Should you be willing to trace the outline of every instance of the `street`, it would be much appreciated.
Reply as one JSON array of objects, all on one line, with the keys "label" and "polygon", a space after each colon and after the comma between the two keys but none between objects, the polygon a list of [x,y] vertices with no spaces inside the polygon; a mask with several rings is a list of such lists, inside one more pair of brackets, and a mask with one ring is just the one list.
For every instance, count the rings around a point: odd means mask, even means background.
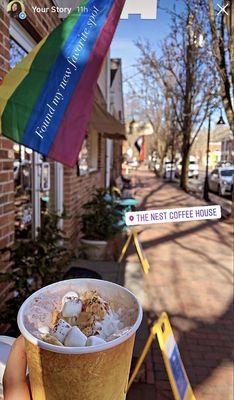
[{"label": "street", "polygon": [[[212,203],[220,205],[224,211],[227,216],[231,213],[232,203],[231,196],[220,196],[216,193],[214,193],[210,191],[209,193],[209,197]],[[194,193],[194,194],[200,198],[202,198],[204,189],[205,176],[205,172],[200,170],[199,174],[199,178],[197,179],[191,178],[193,179],[189,179],[189,190]],[[179,179],[176,179],[176,182],[179,183]]]},{"label": "street", "polygon": [[[202,400],[233,400],[233,360],[232,351],[233,335],[232,302],[233,293],[232,246],[232,226],[224,220],[214,220],[212,221],[195,221],[184,223],[162,224],[139,227],[139,236],[151,268],[147,276],[143,275],[133,245],[128,253],[125,277],[125,286],[132,290],[140,299],[147,314],[149,322],[154,322],[162,311],[166,311],[170,318],[186,370],[197,399]],[[134,195],[141,203],[138,210],[194,206],[205,205],[204,201],[183,192],[174,183],[170,184],[155,177],[154,173],[143,171],[137,171],[130,175],[134,188]],[[155,341],[147,360],[139,381],[129,398],[142,399],[147,387],[148,395],[147,400],[156,399],[160,400],[173,398],[157,342]],[[143,346],[146,338],[140,337]]]}]

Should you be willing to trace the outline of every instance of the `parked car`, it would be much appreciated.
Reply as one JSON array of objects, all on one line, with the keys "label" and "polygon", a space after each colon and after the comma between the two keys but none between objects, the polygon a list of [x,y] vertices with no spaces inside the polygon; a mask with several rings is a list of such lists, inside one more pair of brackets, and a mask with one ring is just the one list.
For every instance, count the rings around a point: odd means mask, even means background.
[{"label": "parked car", "polygon": [[[199,167],[196,159],[194,156],[190,156],[188,172],[188,177],[190,178],[194,178],[198,179],[199,175]],[[176,168],[176,176],[179,177],[180,177],[182,169],[182,162],[181,160],[177,163]]]},{"label": "parked car", "polygon": [[155,172],[159,169],[160,165],[158,161],[157,153],[155,152],[153,152],[150,156],[149,154],[148,161],[148,169]]},{"label": "parked car", "polygon": [[233,184],[234,176],[234,167],[233,165],[231,166],[225,166],[214,169],[209,175],[208,179],[209,189],[211,191],[218,193],[220,196],[229,195],[232,193]]},{"label": "parked car", "polygon": [[139,168],[140,164],[138,160],[137,160],[135,156],[131,161],[127,162],[127,165],[129,169],[136,170]]},{"label": "parked car", "polygon": [[170,179],[170,178],[172,174],[172,178],[176,177],[175,176],[176,166],[176,164],[171,162],[172,161],[165,161],[163,167],[163,178]]}]

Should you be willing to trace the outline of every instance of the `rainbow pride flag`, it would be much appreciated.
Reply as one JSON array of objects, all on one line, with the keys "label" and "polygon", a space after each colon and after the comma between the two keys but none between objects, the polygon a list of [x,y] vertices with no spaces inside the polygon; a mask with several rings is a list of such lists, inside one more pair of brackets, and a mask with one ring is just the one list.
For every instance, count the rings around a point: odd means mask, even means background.
[{"label": "rainbow pride flag", "polygon": [[124,6],[125,0],[85,0],[54,31],[45,38],[13,69],[9,72],[0,88],[0,116],[1,120],[0,131],[7,137],[67,166],[73,167],[76,163],[87,129],[91,114],[98,77],[104,60],[110,45]]}]

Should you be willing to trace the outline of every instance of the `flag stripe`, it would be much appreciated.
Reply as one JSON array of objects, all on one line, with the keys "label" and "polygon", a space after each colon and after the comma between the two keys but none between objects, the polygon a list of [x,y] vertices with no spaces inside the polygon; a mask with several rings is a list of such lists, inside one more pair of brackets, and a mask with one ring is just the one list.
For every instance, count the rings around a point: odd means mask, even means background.
[{"label": "flag stripe", "polygon": [[[25,146],[32,147],[32,145],[36,146],[40,153],[47,155],[51,147],[64,114],[70,101],[72,95],[76,87],[82,76],[83,71],[86,66],[103,26],[114,3],[114,0],[93,0],[89,2],[89,13],[85,14],[81,21],[80,19],[65,45],[62,52],[56,61],[50,73],[39,98],[31,116],[24,135],[23,134],[22,142]],[[96,15],[95,25],[89,26],[90,21],[90,15]],[[79,54],[77,59],[78,65],[78,69],[72,57],[73,54]],[[80,42],[81,35],[89,30],[89,34],[86,35],[86,39]],[[80,45],[78,53],[75,52]],[[99,10],[97,15],[95,10]],[[69,57],[70,62],[66,61]],[[66,75],[65,83],[63,80]]]},{"label": "flag stripe", "polygon": [[125,0],[115,0],[114,4],[108,18],[96,43],[95,47],[82,76],[82,79],[75,89],[68,108],[63,118],[49,154],[51,158],[59,161],[68,166],[73,167],[77,161],[77,155],[81,148],[86,132],[87,126],[92,109],[97,81],[98,76],[104,59],[108,50],[125,2]]},{"label": "flag stripe", "polygon": [[[4,84],[1,89],[0,106],[0,115],[2,114],[5,108],[9,98],[12,96],[16,89],[24,79],[29,72],[32,64],[36,56],[47,39],[47,35],[38,45],[34,47],[32,51],[21,61],[17,68],[17,75],[13,69],[8,73],[4,79]],[[0,122],[0,133],[1,131],[1,120]]]},{"label": "flag stripe", "polygon": [[83,0],[79,7],[59,26],[33,50],[29,56],[14,68],[0,89],[0,109],[3,134],[13,140],[66,165],[74,167],[86,132],[91,115],[97,81],[104,60],[109,48],[126,0]]},{"label": "flag stripe", "polygon": [[[35,105],[53,66],[61,52],[66,42],[79,21],[81,13],[76,10],[46,38],[48,39],[43,41],[42,46],[38,49],[41,50],[34,55],[35,57],[29,68],[31,72],[25,75],[22,81],[16,83],[18,86],[7,102],[2,117],[2,131],[6,136],[10,133],[12,139],[17,142],[21,142],[22,138],[31,115],[34,109]],[[79,8],[82,10],[81,6],[85,6],[88,2],[88,0],[84,0]],[[19,66],[16,66],[18,74],[14,69],[12,70],[12,74],[18,75]]]}]

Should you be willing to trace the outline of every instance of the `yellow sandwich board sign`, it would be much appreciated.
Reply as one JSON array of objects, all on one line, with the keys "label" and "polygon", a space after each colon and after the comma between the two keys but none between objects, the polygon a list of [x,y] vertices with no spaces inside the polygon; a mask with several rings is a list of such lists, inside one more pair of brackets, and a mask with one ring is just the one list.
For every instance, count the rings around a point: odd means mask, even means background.
[{"label": "yellow sandwich board sign", "polygon": [[150,267],[143,248],[138,236],[138,232],[134,229],[130,230],[127,240],[122,249],[121,254],[119,258],[118,262],[121,263],[126,253],[132,239],[134,243],[138,257],[142,267],[145,274],[148,274]]},{"label": "yellow sandwich board sign", "polygon": [[184,367],[179,351],[168,317],[166,313],[163,313],[157,322],[154,328],[157,337],[164,361],[167,372],[174,396],[175,400],[195,400],[195,398]]},{"label": "yellow sandwich board sign", "polygon": [[132,384],[140,369],[145,359],[154,339],[157,336],[159,344],[162,354],[168,376],[172,389],[175,400],[196,400],[186,373],[179,351],[168,317],[166,313],[162,313],[162,314],[158,320],[153,326],[149,337],[146,344],[129,381],[128,390]]},{"label": "yellow sandwich board sign", "polygon": [[149,271],[150,267],[144,251],[142,244],[139,239],[138,234],[136,230],[133,230],[133,237],[135,246],[140,262],[145,273],[146,275]]}]

